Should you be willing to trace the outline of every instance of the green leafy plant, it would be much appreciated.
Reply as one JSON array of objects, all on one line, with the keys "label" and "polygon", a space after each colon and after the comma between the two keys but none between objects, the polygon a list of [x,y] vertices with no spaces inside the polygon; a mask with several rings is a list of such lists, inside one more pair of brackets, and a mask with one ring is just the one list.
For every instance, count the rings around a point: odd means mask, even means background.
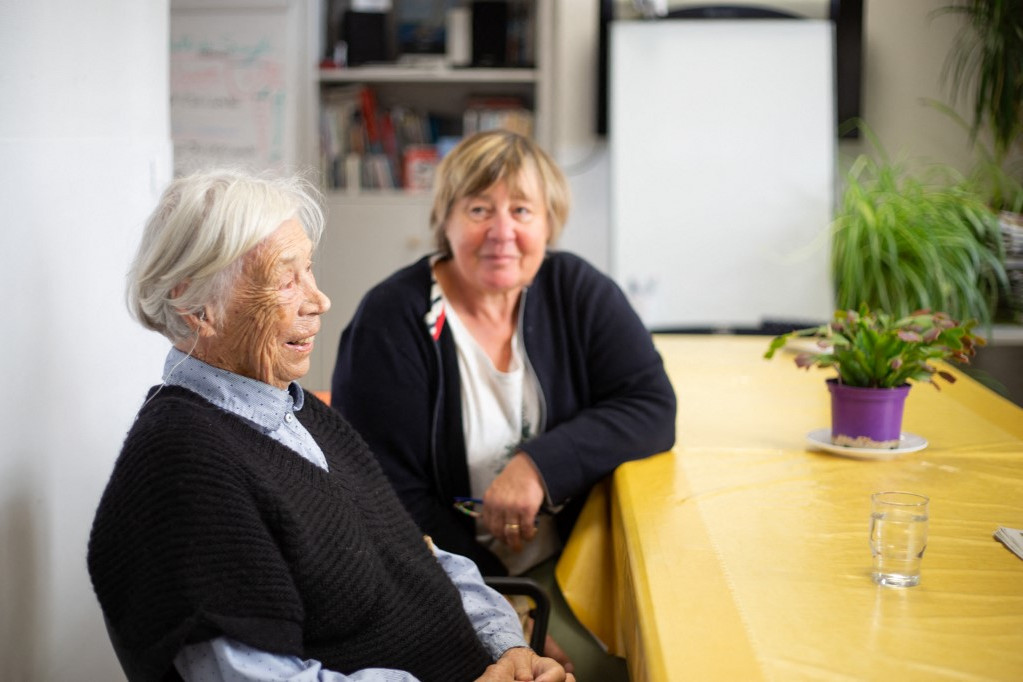
[{"label": "green leafy plant", "polygon": [[770,359],[776,352],[794,339],[803,338],[816,340],[815,349],[798,353],[794,361],[799,368],[836,368],[841,383],[857,387],[890,388],[903,385],[910,381],[929,382],[938,389],[937,376],[954,383],[955,376],[934,366],[932,361],[941,360],[965,364],[975,355],[977,347],[986,343],[983,338],[973,333],[976,320],[960,322],[943,312],[916,311],[907,316],[895,316],[861,306],[858,311],[838,309],[829,324],[793,331],[773,338],[764,357]]},{"label": "green leafy plant", "polygon": [[1023,158],[1008,159],[971,133],[971,126],[959,113],[944,103],[925,98],[924,103],[946,115],[961,128],[971,135],[972,144],[976,157],[974,165],[967,180],[970,187],[979,197],[984,197],[993,210],[1017,213],[1023,212]]},{"label": "green leafy plant", "polygon": [[946,166],[934,165],[921,174],[910,173],[904,165],[889,160],[875,139],[878,158],[864,154],[855,159],[848,174],[842,202],[831,228],[832,273],[838,309],[856,309],[862,304],[902,317],[918,309],[943,310],[955,318],[975,318],[989,327],[1001,288],[1007,287],[1003,245],[997,215],[968,181]]},{"label": "green leafy plant", "polygon": [[996,160],[1000,163],[1023,133],[1023,0],[959,0],[939,9],[935,13],[957,15],[965,19],[947,57],[944,68],[944,79],[950,84],[953,101],[967,89],[972,93],[973,118],[970,128],[972,139],[976,139],[978,133],[985,124],[990,128],[994,142]]},{"label": "green leafy plant", "polygon": [[978,194],[986,197],[989,204],[994,210],[1015,213],[1023,213],[1023,171],[1010,169],[1007,163],[997,161],[989,150],[977,144],[976,147],[979,157],[972,171],[970,178],[974,185]]}]

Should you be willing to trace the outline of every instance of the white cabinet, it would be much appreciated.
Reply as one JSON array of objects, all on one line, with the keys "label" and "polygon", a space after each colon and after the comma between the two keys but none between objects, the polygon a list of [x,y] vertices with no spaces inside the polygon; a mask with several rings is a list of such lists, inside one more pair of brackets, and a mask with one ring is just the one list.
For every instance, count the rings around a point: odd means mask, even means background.
[{"label": "white cabinet", "polygon": [[[402,189],[365,189],[360,182],[360,188],[327,189],[327,227],[317,255],[316,275],[321,289],[332,299],[332,308],[324,318],[313,356],[311,370],[303,385],[312,390],[329,389],[339,337],[366,291],[395,270],[432,250],[428,220],[431,197],[428,191],[406,191]],[[452,68],[444,66],[407,67],[387,65],[318,69],[319,105],[321,110],[335,88],[371,87],[379,109],[399,105],[460,117],[470,96],[509,96],[521,99],[533,112],[534,137],[548,149],[553,144],[551,64],[554,0],[531,0],[535,6],[535,68]]]},{"label": "white cabinet", "polygon": [[351,198],[335,193],[327,198],[328,225],[319,247],[315,267],[318,286],[331,300],[331,309],[323,318],[312,359],[310,371],[303,383],[306,388],[317,390],[329,389],[340,334],[349,321],[359,302],[368,289],[396,270],[432,250],[428,221],[429,197],[422,195],[391,193],[362,194]]}]

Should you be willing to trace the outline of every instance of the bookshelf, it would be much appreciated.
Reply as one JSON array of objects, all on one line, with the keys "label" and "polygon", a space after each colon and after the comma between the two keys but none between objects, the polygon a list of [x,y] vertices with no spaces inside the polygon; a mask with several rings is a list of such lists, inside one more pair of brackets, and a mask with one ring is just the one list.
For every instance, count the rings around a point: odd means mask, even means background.
[{"label": "bookshelf", "polygon": [[381,83],[385,82],[404,83],[420,83],[424,82],[445,84],[466,83],[518,83],[533,84],[539,79],[539,70],[532,68],[479,68],[469,67],[453,68],[445,65],[421,66],[381,65],[377,66],[360,66],[344,68],[319,68],[319,79],[321,84],[340,83]]},{"label": "bookshelf", "polygon": [[[317,114],[319,138],[318,157],[324,186],[328,191],[339,190],[348,195],[369,191],[421,190],[430,186],[428,154],[413,154],[419,172],[409,172],[405,151],[410,144],[420,153],[424,146],[436,146],[439,156],[460,137],[482,129],[505,127],[530,135],[546,146],[550,144],[549,86],[551,66],[550,36],[553,28],[553,0],[516,0],[508,2],[508,69],[449,65],[444,55],[400,55],[396,62],[335,67],[328,61],[328,68],[318,69],[319,103]],[[408,179],[419,179],[409,187]]]},{"label": "bookshelf", "polygon": [[[320,165],[325,188],[349,191],[388,189],[422,189],[424,185],[409,186],[404,183],[407,146],[432,146],[439,150],[467,134],[480,129],[507,127],[531,136],[538,136],[535,74],[529,79],[520,74],[503,74],[498,69],[460,70],[449,70],[444,74],[429,72],[430,78],[416,78],[415,69],[396,69],[393,73],[377,68],[361,74],[326,74],[334,79],[326,86],[321,83],[320,110]],[[384,71],[384,79],[375,81],[357,77]]]},{"label": "bookshelf", "polygon": [[[326,197],[328,224],[317,256],[316,275],[321,289],[332,299],[332,309],[324,318],[305,385],[312,389],[328,389],[339,337],[366,291],[400,267],[433,250],[428,221],[431,198],[428,173],[424,173],[417,188],[406,188],[401,181],[407,172],[392,159],[390,186],[378,187],[364,181],[361,167],[359,183],[337,182],[323,148],[324,113],[332,106],[362,108],[361,91],[370,89],[377,112],[401,109],[429,113],[448,123],[441,136],[460,136],[470,105],[481,102],[517,101],[531,118],[532,136],[550,150],[553,144],[553,69],[555,0],[515,0],[532,3],[534,22],[533,58],[531,68],[452,67],[440,62],[405,65],[400,63],[317,69],[314,73],[318,89],[315,113],[320,141],[313,152],[321,170]],[[332,167],[347,166],[341,173],[351,173],[354,163],[346,150]],[[346,97],[356,101],[344,104]]]}]

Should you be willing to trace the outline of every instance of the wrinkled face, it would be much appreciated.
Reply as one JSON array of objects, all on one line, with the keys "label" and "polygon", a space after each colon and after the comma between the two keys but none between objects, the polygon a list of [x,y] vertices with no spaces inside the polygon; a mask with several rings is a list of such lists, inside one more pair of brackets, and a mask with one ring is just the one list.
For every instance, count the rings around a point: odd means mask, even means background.
[{"label": "wrinkled face", "polygon": [[201,342],[197,355],[207,363],[283,389],[308,372],[314,337],[320,329],[320,316],[330,308],[330,300],[317,288],[312,271],[312,244],[298,220],[289,220],[244,256],[242,271],[237,280],[223,319],[212,321],[213,332]]},{"label": "wrinkled face", "polygon": [[550,234],[544,193],[535,170],[525,170],[517,179],[514,190],[506,181],[499,181],[479,194],[461,199],[454,204],[445,225],[445,233],[453,253],[452,269],[462,285],[479,294],[508,292],[529,284],[541,266]]}]

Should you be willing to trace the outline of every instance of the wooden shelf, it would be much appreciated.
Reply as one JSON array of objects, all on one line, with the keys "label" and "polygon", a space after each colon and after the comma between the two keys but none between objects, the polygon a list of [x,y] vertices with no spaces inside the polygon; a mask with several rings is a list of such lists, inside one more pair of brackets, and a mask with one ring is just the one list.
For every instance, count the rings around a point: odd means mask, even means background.
[{"label": "wooden shelf", "polygon": [[397,188],[393,189],[361,189],[357,190],[335,189],[329,189],[324,192],[328,204],[361,205],[370,205],[384,202],[405,205],[413,205],[430,204],[432,200],[432,192],[425,190],[408,190]]},{"label": "wooden shelf", "polygon": [[989,345],[996,346],[1023,345],[1023,324],[1018,325],[1014,324],[1001,323],[993,325],[991,336],[988,340]]},{"label": "wooden shelf", "polygon": [[407,67],[395,65],[379,65],[341,68],[324,68],[319,70],[319,79],[321,83],[387,82],[472,83],[532,83],[538,81],[538,71],[534,69],[508,68],[466,68],[434,67]]}]

